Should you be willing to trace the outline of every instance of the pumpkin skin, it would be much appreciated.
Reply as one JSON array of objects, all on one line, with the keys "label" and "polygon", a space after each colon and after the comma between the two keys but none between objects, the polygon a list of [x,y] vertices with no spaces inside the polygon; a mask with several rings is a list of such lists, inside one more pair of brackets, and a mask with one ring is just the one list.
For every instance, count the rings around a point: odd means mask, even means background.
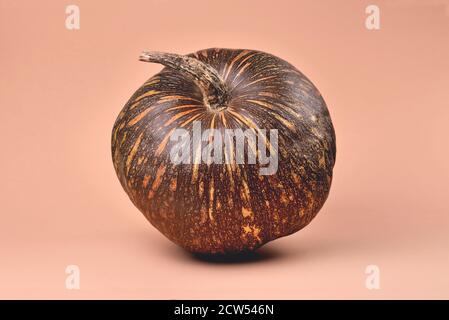
[{"label": "pumpkin skin", "polygon": [[[185,56],[152,52],[141,54],[141,60],[166,65],[164,69],[144,83],[128,101],[116,120],[112,133],[112,156],[115,169],[121,184],[133,203],[156,228],[172,241],[191,252],[207,254],[251,251],[274,239],[294,233],[306,226],[315,217],[327,198],[330,189],[336,153],[335,134],[329,113],[323,98],[313,84],[291,64],[268,53],[251,50],[213,48],[199,51]],[[260,175],[260,164],[173,164],[170,158],[170,136],[177,127],[192,131],[193,121],[201,121],[202,129],[235,129],[262,128],[278,130],[278,168],[276,174]]]}]

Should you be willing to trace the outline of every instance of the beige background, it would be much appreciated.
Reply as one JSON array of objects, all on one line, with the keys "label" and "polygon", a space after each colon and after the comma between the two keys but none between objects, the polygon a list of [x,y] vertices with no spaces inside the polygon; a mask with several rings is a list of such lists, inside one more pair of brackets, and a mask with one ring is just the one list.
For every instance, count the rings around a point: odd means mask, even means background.
[{"label": "beige background", "polygon": [[[290,298],[449,298],[448,136],[449,100],[449,11],[444,1],[205,1],[25,1],[0,0],[0,144],[1,152],[0,215],[0,298]],[[337,161],[333,186],[327,203],[311,225],[299,233],[268,244],[255,259],[238,263],[213,263],[196,260],[161,236],[131,204],[115,176],[110,155],[110,134],[115,118],[131,94],[160,67],[139,62],[138,55],[144,49],[186,53],[214,46],[259,49],[279,56],[295,65],[309,77],[321,91],[329,107],[337,133]],[[381,12],[381,31],[369,31],[364,27],[365,7],[372,3],[379,5]],[[70,31],[65,28],[65,7],[76,3],[81,9],[81,30]],[[74,263],[81,268],[81,290],[65,289],[65,267]],[[381,290],[368,290],[365,286],[365,266],[377,264],[381,272]]]}]

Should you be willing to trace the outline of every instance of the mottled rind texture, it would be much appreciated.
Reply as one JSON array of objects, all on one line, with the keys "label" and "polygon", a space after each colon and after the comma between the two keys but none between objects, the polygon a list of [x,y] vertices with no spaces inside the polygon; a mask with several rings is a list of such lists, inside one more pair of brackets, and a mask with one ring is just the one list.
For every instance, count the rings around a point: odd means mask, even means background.
[{"label": "mottled rind texture", "polygon": [[[270,54],[251,50],[207,49],[190,55],[216,70],[225,84],[229,96],[225,105],[215,109],[207,107],[203,98],[204,93],[194,81],[174,68],[167,67],[144,83],[130,99],[118,116],[112,132],[112,154],[114,166],[122,186],[134,204],[157,229],[174,242],[192,252],[201,253],[232,253],[253,250],[274,239],[291,234],[305,227],[315,216],[323,205],[329,193],[336,153],[334,129],[324,100],[313,84],[292,65]],[[201,121],[202,129],[249,128],[278,129],[279,136],[278,157],[278,171],[272,175],[260,175],[259,164],[220,164],[174,165],[170,159],[170,136],[176,128],[184,128],[191,131],[194,121]]]}]

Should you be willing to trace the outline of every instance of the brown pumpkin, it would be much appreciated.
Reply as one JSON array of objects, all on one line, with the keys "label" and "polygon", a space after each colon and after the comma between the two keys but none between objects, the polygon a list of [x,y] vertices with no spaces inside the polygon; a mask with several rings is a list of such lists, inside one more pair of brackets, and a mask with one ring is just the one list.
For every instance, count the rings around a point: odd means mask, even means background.
[{"label": "brown pumpkin", "polygon": [[[303,228],[313,219],[324,203],[329,193],[336,152],[334,129],[325,102],[313,84],[292,65],[270,54],[254,50],[206,49],[186,56],[156,52],[143,52],[140,60],[163,64],[165,68],[142,85],[124,107],[115,123],[112,134],[112,154],[114,166],[121,184],[134,204],[157,229],[174,242],[194,253],[234,253],[253,250],[274,239],[291,234]],[[200,122],[202,128],[224,133],[226,129],[259,131],[276,129],[278,133],[277,149],[271,136],[264,141],[268,154],[277,156],[277,171],[271,174],[261,174],[262,163],[212,162],[194,161],[175,164],[171,155],[175,142],[172,137],[176,129],[193,130],[195,122]],[[248,139],[243,152],[246,160],[251,152],[258,158],[259,153]],[[200,148],[219,139],[215,135],[196,145]],[[184,146],[193,151],[189,160],[202,153],[194,153],[194,142],[187,141]],[[227,156],[235,156],[236,149],[221,150]],[[218,153],[217,144],[211,155]]]}]

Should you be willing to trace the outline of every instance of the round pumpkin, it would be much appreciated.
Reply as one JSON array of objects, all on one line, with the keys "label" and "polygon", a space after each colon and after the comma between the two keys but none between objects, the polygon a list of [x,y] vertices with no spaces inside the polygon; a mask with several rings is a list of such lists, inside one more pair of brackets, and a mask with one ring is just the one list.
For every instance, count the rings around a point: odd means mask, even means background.
[{"label": "round pumpkin", "polygon": [[[336,153],[335,134],[326,104],[315,86],[299,71],[286,61],[267,53],[251,50],[212,48],[185,55],[156,52],[143,52],[139,60],[165,65],[163,69],[144,83],[128,101],[115,122],[112,133],[112,156],[115,169],[122,186],[133,203],[158,230],[175,243],[194,253],[237,253],[253,250],[274,239],[294,233],[306,226],[315,216],[323,205],[329,193]],[[216,133],[239,132],[260,133],[264,131],[277,132],[277,137],[268,134],[257,136],[257,142],[248,138],[240,151],[240,161],[224,161],[236,158],[237,147],[236,136],[229,139],[231,148],[221,147]],[[174,136],[178,131],[191,133],[200,123],[203,135],[208,129],[209,139],[203,139],[195,145],[195,140],[185,140],[182,146],[191,153],[180,161],[173,161],[174,145],[180,146]],[[268,173],[266,162],[257,161],[263,152],[254,148],[265,147],[267,152],[276,162]],[[210,156],[224,154],[222,162],[204,161],[204,154],[194,148],[211,151]]]}]

